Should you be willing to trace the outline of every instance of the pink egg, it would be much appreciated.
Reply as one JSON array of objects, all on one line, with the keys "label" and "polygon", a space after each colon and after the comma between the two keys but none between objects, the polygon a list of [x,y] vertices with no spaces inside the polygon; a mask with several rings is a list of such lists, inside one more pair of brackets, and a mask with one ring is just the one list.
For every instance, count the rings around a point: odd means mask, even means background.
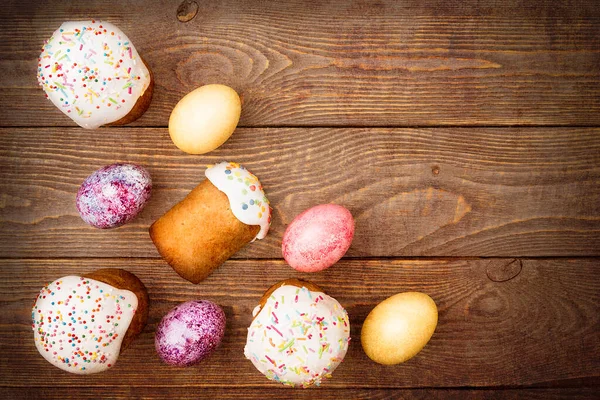
[{"label": "pink egg", "polygon": [[140,166],[133,164],[111,164],[99,169],[85,179],[80,187],[76,197],[76,206],[83,220],[96,228],[105,229],[118,227],[134,219],[145,206],[150,198],[152,183],[150,175],[147,170]]},{"label": "pink egg", "polygon": [[344,255],[351,245],[354,233],[354,221],[350,212],[342,206],[333,204],[322,204],[306,210],[295,218],[287,228],[283,236],[282,251],[283,256],[287,263],[295,269],[302,272],[316,272],[321,271],[333,265]]}]

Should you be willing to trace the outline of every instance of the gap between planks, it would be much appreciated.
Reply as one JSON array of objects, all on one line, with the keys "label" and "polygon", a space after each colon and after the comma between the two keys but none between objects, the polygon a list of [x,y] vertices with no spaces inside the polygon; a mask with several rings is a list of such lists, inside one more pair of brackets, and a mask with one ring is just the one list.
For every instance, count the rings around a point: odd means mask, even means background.
[{"label": "gap between planks", "polygon": [[[401,390],[412,391],[423,391],[432,390],[436,391],[457,390],[477,390],[481,391],[496,390],[520,390],[525,389],[529,390],[540,391],[551,389],[562,389],[575,388],[580,389],[600,387],[600,379],[592,378],[589,383],[580,384],[576,383],[556,386],[552,384],[546,386],[538,384],[534,385],[477,386],[436,386],[414,387],[407,388],[403,387],[360,386],[349,385],[342,387],[337,387],[321,388],[327,390],[373,390],[396,391]],[[145,388],[223,388],[223,385],[217,384],[179,385],[160,384],[155,385],[142,385],[133,387],[142,389]],[[280,388],[267,381],[265,385],[248,384],[250,385],[238,384],[227,384],[228,388],[237,389],[272,389],[291,390],[283,386]],[[104,385],[99,385],[95,384],[86,387],[95,389],[102,388],[127,388],[133,386],[129,384],[120,385],[116,384]],[[67,388],[67,386],[55,385],[29,385],[26,387],[30,389],[37,388]],[[24,388],[23,386],[7,384],[2,384],[0,388]],[[322,390],[320,388],[309,390]],[[573,380],[578,381],[578,379]]]},{"label": "gap between planks", "polygon": [[[467,125],[463,124],[399,125],[294,125],[270,125],[238,125],[235,129],[339,129],[363,129],[367,128],[380,129],[480,129],[511,129],[520,128],[525,129],[530,128],[535,129],[546,128],[550,129],[555,128],[600,128],[600,125],[590,124],[551,124],[547,125],[539,124],[508,124],[504,125],[484,124],[471,124]],[[77,129],[81,127],[74,125],[50,125],[46,126],[22,125],[0,125],[0,129],[45,129],[49,128],[64,129]],[[104,126],[97,129],[168,129],[167,125],[158,125],[154,126],[146,125],[123,125],[119,126]]]},{"label": "gap between planks", "polygon": [[[362,260],[369,261],[387,261],[391,260],[404,261],[453,261],[464,260],[469,261],[484,260],[501,260],[518,259],[524,261],[562,260],[581,259],[600,259],[600,256],[570,256],[565,256],[411,256],[407,257],[397,256],[357,257],[344,257],[337,262],[346,261],[358,261]],[[0,261],[7,260],[18,260],[39,261],[48,260],[52,261],[61,260],[82,260],[89,259],[112,260],[127,260],[138,259],[152,261],[164,260],[162,257],[142,257],[138,256],[126,257],[72,256],[62,256],[34,257],[20,256],[10,257],[2,256]],[[254,262],[269,261],[284,261],[283,257],[275,257],[271,258],[265,257],[247,257],[245,258],[231,258],[226,261],[250,261]]]}]

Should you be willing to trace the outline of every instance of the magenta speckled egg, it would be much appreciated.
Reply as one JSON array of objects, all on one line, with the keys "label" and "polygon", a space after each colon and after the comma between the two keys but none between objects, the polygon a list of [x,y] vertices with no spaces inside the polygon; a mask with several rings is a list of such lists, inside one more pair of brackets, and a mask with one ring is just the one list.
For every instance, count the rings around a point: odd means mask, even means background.
[{"label": "magenta speckled egg", "polygon": [[161,359],[168,364],[178,366],[189,366],[197,363],[208,356],[220,343],[224,335],[226,320],[223,310],[216,304],[210,301],[191,301],[183,303],[170,310],[162,319],[156,331],[155,342],[156,351]]},{"label": "magenta speckled egg", "polygon": [[150,197],[152,186],[151,176],[143,167],[132,164],[112,164],[99,169],[86,178],[80,187],[76,199],[76,205],[82,219],[89,224],[97,228],[104,229],[118,227],[132,220],[145,206]]},{"label": "magenta speckled egg", "polygon": [[287,263],[295,269],[302,272],[317,272],[325,269],[336,263],[346,252],[350,247],[354,234],[354,221],[350,212],[342,206],[333,204],[323,204],[311,208],[298,215],[290,224],[283,235],[282,254]]}]

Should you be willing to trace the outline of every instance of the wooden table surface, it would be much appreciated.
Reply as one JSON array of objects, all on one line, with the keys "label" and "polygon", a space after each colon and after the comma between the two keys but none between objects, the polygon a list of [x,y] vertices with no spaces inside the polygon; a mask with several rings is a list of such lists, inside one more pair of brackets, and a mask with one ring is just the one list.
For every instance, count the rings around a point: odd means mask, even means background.
[{"label": "wooden table surface", "polygon": [[[178,0],[7,1],[0,9],[0,394],[4,398],[300,398],[304,399],[399,398],[594,398],[600,391],[600,6],[596,0],[546,1],[495,0],[315,1],[200,1],[196,17],[186,23],[177,20]],[[30,308],[40,288],[57,277],[88,272],[103,267],[120,267],[135,273],[147,286],[151,297],[149,324],[112,370],[92,376],[73,376],[51,366],[36,351],[31,330]],[[154,100],[144,116],[127,127],[82,130],[46,100],[36,81],[37,58],[43,43],[63,21],[95,18],[113,22],[126,32],[155,75]],[[198,286],[183,280],[160,258],[148,236],[148,226],[202,180],[205,165],[224,159],[241,162],[260,177],[275,210],[269,237],[246,247]],[[352,342],[344,362],[320,388],[296,391],[267,381],[242,354],[253,307],[269,285],[287,277],[303,277],[321,286],[350,312]],[[439,307],[439,324],[428,346],[405,364],[389,367],[371,363],[360,347],[360,330],[367,313],[384,298],[409,289],[429,293]],[[155,186],[150,204],[134,222],[113,231],[93,230],[80,219],[73,199],[82,180],[97,168],[115,162],[136,162],[150,170]],[[242,118],[232,138],[217,150],[202,156],[185,155],[172,144],[166,128],[171,109],[184,94],[206,83],[229,84],[243,96]],[[324,272],[309,275],[295,272],[281,258],[281,237],[286,226],[303,209],[329,201],[349,207],[356,220],[356,236],[346,258]],[[177,303],[200,298],[218,302],[227,313],[226,337],[217,352],[197,366],[181,370],[161,363],[154,350],[154,331],[162,316]]]}]

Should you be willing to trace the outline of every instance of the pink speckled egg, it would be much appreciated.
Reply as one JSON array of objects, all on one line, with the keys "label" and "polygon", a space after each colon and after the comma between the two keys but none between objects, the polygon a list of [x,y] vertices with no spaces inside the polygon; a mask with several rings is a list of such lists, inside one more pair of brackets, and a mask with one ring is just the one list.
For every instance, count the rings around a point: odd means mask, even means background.
[{"label": "pink speckled egg", "polygon": [[206,300],[184,302],[170,310],[163,318],[157,327],[155,339],[155,348],[160,358],[167,364],[183,367],[194,365],[210,355],[219,345],[224,337],[226,321],[225,313],[217,304]]},{"label": "pink speckled egg", "polygon": [[99,169],[86,178],[80,187],[76,199],[76,205],[82,219],[89,224],[97,228],[104,229],[118,227],[132,220],[145,206],[150,197],[152,186],[151,176],[143,167],[132,164],[112,164]]},{"label": "pink speckled egg", "polygon": [[283,256],[287,263],[295,269],[302,272],[316,272],[321,271],[333,265],[344,255],[351,245],[354,233],[354,221],[350,212],[342,206],[333,204],[324,204],[310,208],[296,217],[287,228],[283,236],[282,251]]}]

